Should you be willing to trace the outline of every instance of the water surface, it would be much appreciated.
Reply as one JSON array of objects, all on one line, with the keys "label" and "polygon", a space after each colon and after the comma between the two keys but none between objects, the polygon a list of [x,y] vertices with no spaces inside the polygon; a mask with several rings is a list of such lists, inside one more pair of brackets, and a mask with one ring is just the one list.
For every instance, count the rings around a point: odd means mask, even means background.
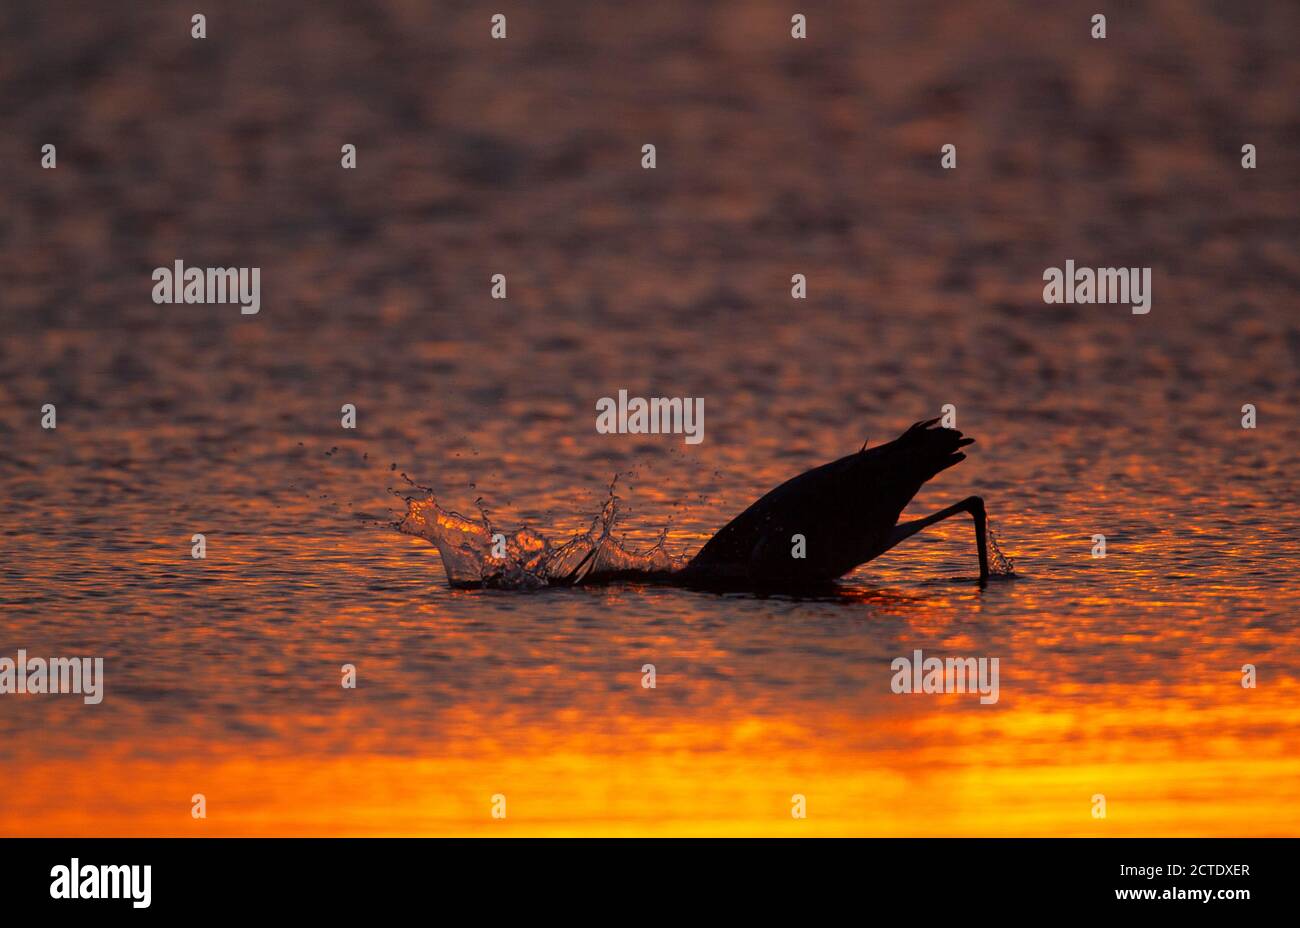
[{"label": "water surface", "polygon": [[[16,2],[0,13],[0,282],[0,653],[103,656],[107,696],[93,708],[72,697],[0,697],[0,834],[1300,834],[1298,409],[1296,9],[1292,4],[1134,3],[1104,43],[1085,40],[1091,9],[1075,3],[818,5],[806,45],[788,39],[788,9],[757,1],[678,10],[551,5],[510,13],[510,40],[492,45],[479,9],[430,12],[422,2],[275,4],[221,11],[201,45],[165,6],[94,11]],[[412,478],[450,507],[563,539],[590,526],[616,473],[624,543],[688,554],[758,495],[795,473],[899,433],[951,402],[976,446],[918,495],[912,515],[982,494],[1018,577],[979,588],[970,522],[953,518],[846,578],[836,598],[725,596],[634,584],[528,593],[452,590],[434,547],[391,529]],[[263,308],[153,305],[149,272],[180,257],[191,265],[260,265]],[[1042,270],[1065,262],[1153,268],[1153,310],[1042,304]],[[1000,658],[1000,700],[892,694],[889,661],[914,651]],[[594,402],[617,393],[705,398],[707,437],[597,435]],[[41,172],[35,154],[47,139],[59,143],[59,168]],[[358,171],[338,168],[341,143],[358,144]],[[1240,169],[1242,141],[1259,146],[1260,168]],[[493,273],[508,274],[509,300],[489,299]],[[937,150],[956,143],[959,169],[941,171]],[[656,172],[638,168],[644,142],[659,146]],[[808,300],[790,300],[791,274],[808,275]],[[39,429],[41,404],[57,404],[58,430]],[[342,403],[360,411],[355,433],[338,428]],[[190,558],[192,533],[207,534],[208,558]],[[1258,406],[1259,428],[1240,428],[1244,403]],[[208,819],[190,818],[192,794],[207,796]],[[490,818],[492,795],[507,796],[508,819]],[[809,818],[790,818],[794,793],[807,796]],[[339,687],[343,663],[357,667],[357,689]],[[1240,686],[1245,663],[1258,667],[1258,687]]]}]

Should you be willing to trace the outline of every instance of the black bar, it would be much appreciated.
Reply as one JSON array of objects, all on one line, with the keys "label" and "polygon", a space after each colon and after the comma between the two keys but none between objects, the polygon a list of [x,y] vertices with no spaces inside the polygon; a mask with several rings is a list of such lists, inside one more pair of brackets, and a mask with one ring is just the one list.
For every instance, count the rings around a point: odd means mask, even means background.
[{"label": "black bar", "polygon": [[[921,924],[933,917],[1099,912],[1225,918],[1282,906],[1292,897],[1287,881],[1300,839],[833,839],[819,840],[275,839],[145,839],[11,839],[3,843],[0,894],[7,916],[21,912],[139,918],[199,915],[208,918],[258,913],[327,916],[426,911],[435,922],[517,910],[521,915],[582,911],[635,920],[674,918],[686,909],[765,913],[844,907],[867,920],[913,913]],[[75,859],[79,866],[149,865],[149,906],[135,907],[128,887],[118,899],[54,899],[51,894],[54,869]],[[1155,898],[1118,898],[1137,891]]]}]

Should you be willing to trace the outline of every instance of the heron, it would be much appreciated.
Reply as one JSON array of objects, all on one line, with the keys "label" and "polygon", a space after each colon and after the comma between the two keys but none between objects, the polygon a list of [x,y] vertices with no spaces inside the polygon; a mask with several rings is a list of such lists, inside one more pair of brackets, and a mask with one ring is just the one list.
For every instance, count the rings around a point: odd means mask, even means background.
[{"label": "heron", "polygon": [[954,428],[936,427],[938,418],[915,423],[895,440],[844,457],[795,476],[765,494],[716,533],[674,578],[677,582],[707,586],[730,586],[754,589],[823,586],[887,552],[929,526],[962,513],[970,513],[974,522],[981,585],[989,577],[984,500],[973,495],[923,518],[899,523],[903,511],[926,481],[967,458],[960,449],[975,442]]}]

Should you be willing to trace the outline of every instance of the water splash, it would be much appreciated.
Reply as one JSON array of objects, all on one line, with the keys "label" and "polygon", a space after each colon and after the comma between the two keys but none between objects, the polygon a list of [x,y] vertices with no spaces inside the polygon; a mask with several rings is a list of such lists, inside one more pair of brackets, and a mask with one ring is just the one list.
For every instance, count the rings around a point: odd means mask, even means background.
[{"label": "water splash", "polygon": [[[607,499],[588,530],[558,545],[526,527],[512,533],[497,531],[479,500],[479,516],[476,520],[442,508],[428,488],[418,487],[428,494],[422,497],[405,497],[407,512],[395,527],[403,533],[421,537],[437,546],[451,587],[462,588],[532,589],[616,580],[661,580],[685,565],[687,558],[670,554],[663,548],[668,534],[666,525],[655,544],[642,553],[627,549],[613,534],[619,511],[615,479],[610,485]],[[493,539],[497,535],[504,537],[504,557],[495,557]]]},{"label": "water splash", "polygon": [[991,519],[986,522],[988,544],[990,548],[990,559],[989,572],[991,577],[1015,577],[1014,559],[1004,553],[999,544],[998,538]]}]

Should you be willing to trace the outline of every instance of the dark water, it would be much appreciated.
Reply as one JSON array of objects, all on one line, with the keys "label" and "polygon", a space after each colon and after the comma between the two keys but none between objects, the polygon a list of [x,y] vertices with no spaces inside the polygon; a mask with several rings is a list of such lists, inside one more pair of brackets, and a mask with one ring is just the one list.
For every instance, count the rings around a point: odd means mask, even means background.
[{"label": "dark water", "polygon": [[[509,10],[509,39],[492,42],[486,8],[415,3],[209,4],[209,38],[189,39],[189,7],[14,3],[0,11],[0,526],[0,653],[103,656],[106,698],[0,696],[0,833],[409,833],[1300,834],[1298,454],[1297,9],[1293,4],[1133,3],[1112,14],[1107,40],[1087,38],[1092,8],[1077,3],[815,4],[804,43],[789,39],[789,8],[758,2],[648,8],[558,4]],[[451,508],[562,540],[589,528],[618,473],[618,535],[628,549],[687,555],[758,495],[795,473],[896,434],[949,403],[976,446],[919,494],[909,516],[981,494],[1018,576],[979,589],[969,520],[945,521],[852,575],[832,598],[721,596],[639,584],[535,593],[451,590],[435,548],[386,526],[405,511],[403,471]],[[191,266],[260,266],[263,309],[153,304],[149,272],[180,257]],[[1001,699],[892,694],[890,661],[914,651],[1001,659]],[[1044,305],[1042,272],[1065,263],[1152,267],[1151,313],[1114,305]],[[595,400],[618,392],[705,399],[705,438],[596,434]],[[339,168],[341,144],[357,144],[358,170]],[[45,142],[59,146],[56,171],[38,167]],[[958,169],[940,169],[939,147],[957,145]],[[57,430],[39,428],[43,403],[57,405]],[[344,402],[358,407],[358,429],[339,428]],[[1243,143],[1258,146],[1259,168],[1241,169]],[[808,299],[790,299],[794,273],[808,276]],[[207,535],[207,559],[190,558],[192,533]],[[495,273],[508,276],[508,300],[489,297]],[[206,794],[208,819],[190,818],[192,794]],[[639,168],[644,143],[657,145],[657,169]],[[808,797],[808,819],[790,818],[794,793]],[[490,818],[494,794],[508,796],[508,819]],[[342,664],[357,667],[357,689],[339,687]],[[1240,427],[1246,403],[1258,407],[1258,429]]]}]

